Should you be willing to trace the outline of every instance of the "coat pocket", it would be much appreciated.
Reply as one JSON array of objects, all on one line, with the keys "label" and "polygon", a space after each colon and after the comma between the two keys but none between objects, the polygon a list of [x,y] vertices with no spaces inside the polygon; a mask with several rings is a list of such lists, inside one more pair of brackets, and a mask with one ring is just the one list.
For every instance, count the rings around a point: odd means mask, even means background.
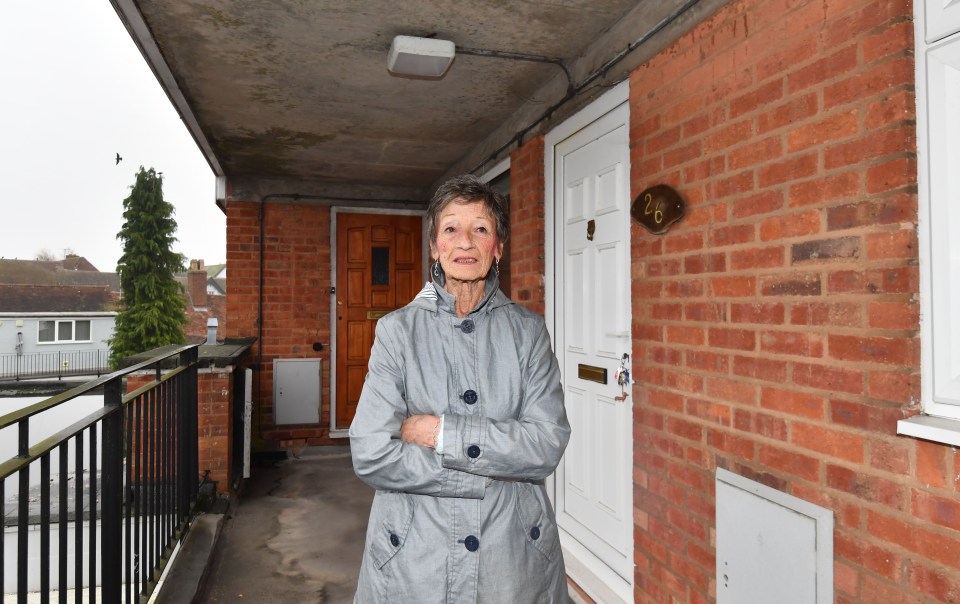
[{"label": "coat pocket", "polygon": [[558,533],[553,513],[542,486],[528,483],[516,483],[517,503],[516,509],[522,530],[526,541],[551,561],[558,556],[560,550]]},{"label": "coat pocket", "polygon": [[405,543],[412,523],[414,508],[412,497],[407,493],[388,491],[377,491],[373,503],[370,520],[373,531],[368,546],[371,557],[377,569],[380,569],[402,549]]}]

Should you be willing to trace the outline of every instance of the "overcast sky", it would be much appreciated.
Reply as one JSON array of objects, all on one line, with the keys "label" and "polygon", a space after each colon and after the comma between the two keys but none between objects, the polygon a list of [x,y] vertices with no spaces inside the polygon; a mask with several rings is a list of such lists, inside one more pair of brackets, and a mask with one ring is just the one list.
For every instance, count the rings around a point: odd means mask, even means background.
[{"label": "overcast sky", "polygon": [[[207,264],[225,263],[225,216],[215,203],[215,181],[212,171],[126,31],[108,0],[1,0],[0,5],[0,225],[0,258],[33,259],[43,249],[61,259],[66,249],[85,257],[101,271],[114,271],[123,248],[116,236],[122,226],[122,205],[141,165],[162,172],[164,198],[175,206],[178,242],[174,249],[189,258],[203,258]],[[114,160],[117,153],[123,158],[119,165]]]}]

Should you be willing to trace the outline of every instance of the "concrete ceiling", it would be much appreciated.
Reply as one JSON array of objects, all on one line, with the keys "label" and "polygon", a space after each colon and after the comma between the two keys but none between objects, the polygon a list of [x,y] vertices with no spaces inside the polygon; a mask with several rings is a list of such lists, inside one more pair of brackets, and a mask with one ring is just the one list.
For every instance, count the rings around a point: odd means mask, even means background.
[{"label": "concrete ceiling", "polygon": [[[277,192],[376,199],[423,200],[444,177],[466,171],[482,172],[511,151],[519,140],[546,129],[625,77],[629,71],[711,12],[722,0],[472,0],[180,0],[110,0],[218,175],[225,175],[233,197],[249,199]],[[561,59],[563,65],[459,54],[447,74],[439,81],[391,76],[386,67],[387,53],[394,35],[434,36],[453,41],[457,47],[511,52]]]}]

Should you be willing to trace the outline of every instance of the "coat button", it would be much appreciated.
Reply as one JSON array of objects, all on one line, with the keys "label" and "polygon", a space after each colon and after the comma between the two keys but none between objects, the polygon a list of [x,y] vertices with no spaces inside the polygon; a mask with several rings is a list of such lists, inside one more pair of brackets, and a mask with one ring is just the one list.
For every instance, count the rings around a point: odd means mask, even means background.
[{"label": "coat button", "polygon": [[539,527],[534,526],[536,527],[531,528],[530,533],[530,537],[534,540],[538,540],[541,534],[540,531]]},{"label": "coat button", "polygon": [[478,399],[477,393],[472,390],[466,390],[463,394],[462,398],[466,404],[471,405],[475,404]]},{"label": "coat button", "polygon": [[475,536],[471,535],[464,540],[464,544],[466,549],[471,552],[475,552],[479,547],[479,540]]},{"label": "coat button", "polygon": [[459,327],[463,333],[469,334],[473,332],[475,327],[474,322],[469,319],[465,319],[459,326]]},{"label": "coat button", "polygon": [[400,541],[399,537],[395,533],[391,533],[389,538],[390,542],[394,547],[398,547],[400,545]]},{"label": "coat button", "polygon": [[479,446],[475,445],[471,445],[467,450],[467,455],[471,458],[476,458],[480,456],[481,450]]}]

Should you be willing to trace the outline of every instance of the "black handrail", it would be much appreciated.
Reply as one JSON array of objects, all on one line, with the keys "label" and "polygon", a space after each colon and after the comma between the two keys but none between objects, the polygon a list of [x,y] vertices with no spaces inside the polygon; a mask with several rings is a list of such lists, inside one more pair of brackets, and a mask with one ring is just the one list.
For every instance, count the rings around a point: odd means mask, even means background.
[{"label": "black handrail", "polygon": [[103,375],[110,372],[109,358],[110,350],[93,350],[89,351],[58,351],[16,354],[0,354],[0,381],[18,381],[24,379],[49,378],[58,378],[77,376]]},{"label": "black handrail", "polygon": [[[39,572],[40,601],[46,603],[57,592],[60,602],[66,604],[68,579],[73,578],[76,602],[96,602],[98,585],[103,603],[131,603],[150,596],[174,548],[194,514],[199,489],[197,405],[198,346],[188,344],[128,368],[117,371],[30,406],[0,417],[0,429],[17,426],[19,437],[18,454],[0,464],[0,501],[8,497],[6,479],[17,473],[17,513],[4,524],[17,524],[17,603],[27,603],[30,572]],[[29,430],[30,418],[103,387],[104,406],[46,439],[30,445]],[[123,379],[132,373],[148,369],[154,371],[152,382],[123,395]],[[39,525],[39,570],[29,567],[30,525]],[[68,531],[74,534],[73,574],[69,573]],[[4,531],[0,531],[0,586],[4,586],[3,565]],[[30,486],[31,468],[39,467],[39,484]],[[175,368],[164,371],[165,361],[172,358],[178,362]],[[51,456],[57,456],[56,479],[51,472]],[[56,543],[52,543],[52,530],[60,532]],[[74,460],[72,477],[69,472],[71,454]]]}]

